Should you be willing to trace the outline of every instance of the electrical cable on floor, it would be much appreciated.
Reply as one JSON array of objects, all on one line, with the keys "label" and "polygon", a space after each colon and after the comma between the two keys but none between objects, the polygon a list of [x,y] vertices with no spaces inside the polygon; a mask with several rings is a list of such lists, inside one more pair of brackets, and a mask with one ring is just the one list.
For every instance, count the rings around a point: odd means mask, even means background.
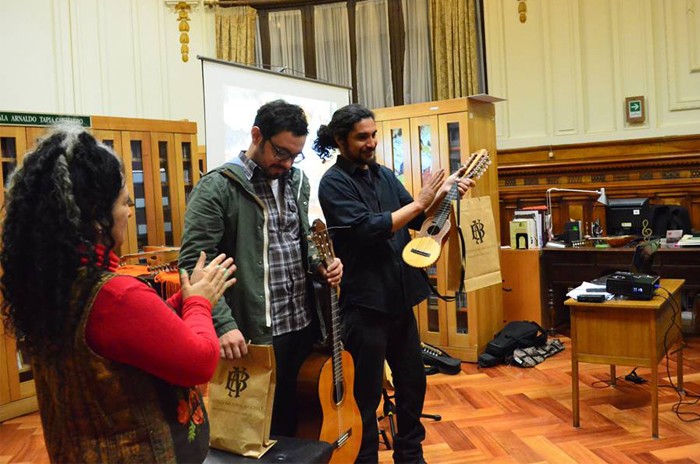
[{"label": "electrical cable on floor", "polygon": [[[666,288],[659,287],[660,290],[664,290],[668,295],[668,297],[657,294],[672,306],[672,314],[671,323],[664,334],[664,351],[666,359],[666,370],[668,381],[678,396],[678,402],[670,408],[682,422],[694,422],[700,420],[700,413],[689,411],[680,411],[681,406],[693,406],[697,404],[700,399],[700,395],[689,392],[676,386],[673,381],[670,372],[670,357],[668,349],[668,336],[671,329],[675,326],[682,335],[682,329],[677,323],[676,318],[682,309],[677,301],[672,298],[672,294]],[[683,393],[688,398],[695,398],[695,401],[683,401]],[[677,366],[677,369],[682,369],[682,366]]]}]

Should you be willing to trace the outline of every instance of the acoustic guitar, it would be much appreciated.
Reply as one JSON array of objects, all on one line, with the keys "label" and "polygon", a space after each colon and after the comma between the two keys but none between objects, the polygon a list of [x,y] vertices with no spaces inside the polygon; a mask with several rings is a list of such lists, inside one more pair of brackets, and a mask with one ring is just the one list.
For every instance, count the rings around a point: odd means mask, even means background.
[{"label": "acoustic guitar", "polygon": [[[328,442],[335,447],[330,463],[349,463],[354,462],[359,452],[362,438],[362,422],[360,413],[354,398],[354,365],[352,357],[349,352],[342,350],[339,332],[339,315],[337,287],[330,287],[331,313],[330,336],[331,354],[314,352],[306,359],[299,372],[297,388],[300,410],[297,432],[298,437]],[[334,259],[334,254],[325,224],[318,219],[313,222],[311,239],[315,245],[322,260],[327,267]]]},{"label": "acoustic guitar", "polygon": [[[452,201],[458,200],[460,196],[456,182],[443,199],[437,209],[435,215],[426,219],[416,237],[407,244],[402,252],[402,256],[405,262],[412,267],[423,268],[430,266],[436,262],[440,256],[442,248],[450,228],[449,216],[452,208]],[[462,177],[478,179],[486,170],[491,163],[487,149],[482,149],[471,154],[465,165],[466,169]]]}]

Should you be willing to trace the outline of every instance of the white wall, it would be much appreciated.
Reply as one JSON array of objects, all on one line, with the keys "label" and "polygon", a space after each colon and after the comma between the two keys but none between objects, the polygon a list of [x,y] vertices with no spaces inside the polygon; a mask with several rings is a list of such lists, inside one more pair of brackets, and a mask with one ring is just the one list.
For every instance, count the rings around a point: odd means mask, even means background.
[{"label": "white wall", "polygon": [[[700,133],[700,0],[527,0],[528,20],[523,25],[518,19],[516,0],[484,0],[489,84],[489,93],[509,99],[496,105],[498,144],[500,149],[555,144]],[[214,12],[200,5],[190,14],[190,62],[181,62],[177,15],[161,0],[0,0],[0,110],[194,120],[199,126],[199,143],[204,144],[201,72],[197,55],[215,57]],[[645,95],[647,118],[643,124],[628,125],[624,119],[624,98]]]},{"label": "white wall", "polygon": [[0,0],[0,110],[111,116],[197,121],[199,131],[198,143],[204,144],[203,125],[204,120],[200,61],[196,55],[215,57],[214,11],[199,5],[190,15],[190,47],[189,62],[181,61],[177,14],[162,0]]},{"label": "white wall", "polygon": [[[700,133],[700,0],[527,0],[527,22],[519,23],[517,2],[510,0],[484,0],[489,93],[509,100],[496,105],[498,145],[500,149]],[[647,116],[644,123],[626,123],[624,108],[625,97],[645,95]]]}]

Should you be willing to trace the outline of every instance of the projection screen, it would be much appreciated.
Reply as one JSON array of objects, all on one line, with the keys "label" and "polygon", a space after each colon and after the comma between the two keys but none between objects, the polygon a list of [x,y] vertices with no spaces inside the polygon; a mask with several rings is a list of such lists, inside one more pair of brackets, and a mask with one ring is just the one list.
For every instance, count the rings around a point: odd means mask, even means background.
[{"label": "projection screen", "polygon": [[349,88],[285,74],[199,56],[202,64],[207,168],[211,170],[232,159],[242,150],[246,150],[251,142],[250,132],[257,110],[262,104],[280,98],[304,108],[309,124],[309,133],[304,150],[305,159],[296,165],[302,169],[310,179],[311,189],[310,220],[322,216],[317,198],[318,186],[321,176],[334,162],[333,158],[323,164],[312,149],[318,127],[329,122],[334,111],[350,102],[351,92]]}]

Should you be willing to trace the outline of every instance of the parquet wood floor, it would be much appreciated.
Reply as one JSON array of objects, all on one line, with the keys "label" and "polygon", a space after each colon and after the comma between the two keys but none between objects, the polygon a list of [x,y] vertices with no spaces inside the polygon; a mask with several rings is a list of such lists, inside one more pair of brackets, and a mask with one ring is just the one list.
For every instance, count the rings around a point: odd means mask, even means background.
[{"label": "parquet wood floor", "polygon": [[[424,420],[427,432],[424,447],[426,462],[436,464],[489,463],[670,463],[675,464],[700,463],[700,422],[683,422],[671,410],[679,397],[669,385],[664,360],[659,369],[663,378],[659,394],[660,439],[651,439],[649,384],[636,385],[622,379],[632,368],[618,366],[618,387],[608,387],[609,368],[603,365],[581,364],[581,428],[572,428],[571,395],[571,369],[568,339],[561,337],[567,349],[532,369],[504,366],[482,369],[473,364],[464,363],[460,374],[452,376],[440,374],[429,377],[425,406],[425,412],[442,415],[442,421]],[[44,447],[39,416],[35,413],[0,424],[0,463],[47,463],[48,459]],[[686,337],[688,348],[684,351],[685,390],[700,395],[700,337]],[[380,463],[392,463],[391,452],[380,445]],[[700,417],[700,404],[681,406],[681,410]],[[637,374],[649,379],[650,369],[638,369]],[[676,363],[671,360],[668,368],[675,377]],[[379,425],[389,431],[388,419],[383,419]]]}]

